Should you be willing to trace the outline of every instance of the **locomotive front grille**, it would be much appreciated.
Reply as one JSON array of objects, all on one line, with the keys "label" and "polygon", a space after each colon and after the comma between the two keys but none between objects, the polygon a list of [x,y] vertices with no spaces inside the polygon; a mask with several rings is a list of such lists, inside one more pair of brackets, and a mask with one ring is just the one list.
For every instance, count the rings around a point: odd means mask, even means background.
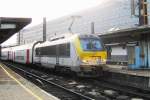
[{"label": "locomotive front grille", "polygon": [[81,60],[81,65],[90,65],[93,66],[91,65],[96,66],[103,64],[106,64],[106,60],[104,59],[99,58],[101,57],[88,57],[90,58],[85,58]]}]

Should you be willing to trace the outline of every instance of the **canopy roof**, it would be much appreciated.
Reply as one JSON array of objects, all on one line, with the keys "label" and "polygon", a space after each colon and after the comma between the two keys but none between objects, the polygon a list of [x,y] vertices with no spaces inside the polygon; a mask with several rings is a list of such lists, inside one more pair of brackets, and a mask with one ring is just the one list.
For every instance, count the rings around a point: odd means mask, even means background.
[{"label": "canopy roof", "polygon": [[4,42],[5,41],[14,34],[18,32],[23,28],[30,23],[31,23],[32,19],[30,18],[18,18],[4,17],[0,17],[0,43]]}]

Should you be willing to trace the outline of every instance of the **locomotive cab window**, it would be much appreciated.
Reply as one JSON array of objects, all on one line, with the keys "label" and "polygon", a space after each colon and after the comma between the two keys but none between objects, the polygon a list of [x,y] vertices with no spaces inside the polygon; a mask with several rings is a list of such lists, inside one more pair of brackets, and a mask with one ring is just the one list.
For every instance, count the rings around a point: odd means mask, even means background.
[{"label": "locomotive cab window", "polygon": [[81,38],[80,40],[81,46],[84,51],[99,51],[104,49],[102,44],[100,40],[101,39],[93,38]]}]

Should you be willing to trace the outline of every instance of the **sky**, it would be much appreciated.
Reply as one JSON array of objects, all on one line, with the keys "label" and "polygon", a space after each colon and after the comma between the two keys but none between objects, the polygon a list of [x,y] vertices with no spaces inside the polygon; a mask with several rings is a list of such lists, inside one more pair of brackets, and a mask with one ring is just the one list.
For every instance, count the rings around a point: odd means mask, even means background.
[{"label": "sky", "polygon": [[[45,17],[48,19],[46,20],[51,20],[59,18],[63,16],[69,15],[73,13],[81,11],[87,9],[91,8],[100,4],[106,0],[0,0],[1,5],[0,8],[0,17],[27,17],[32,18],[32,23],[25,28],[31,27],[42,22],[42,18]],[[8,45],[15,44],[16,42],[16,34],[9,39],[9,40],[2,44],[3,45]]]}]

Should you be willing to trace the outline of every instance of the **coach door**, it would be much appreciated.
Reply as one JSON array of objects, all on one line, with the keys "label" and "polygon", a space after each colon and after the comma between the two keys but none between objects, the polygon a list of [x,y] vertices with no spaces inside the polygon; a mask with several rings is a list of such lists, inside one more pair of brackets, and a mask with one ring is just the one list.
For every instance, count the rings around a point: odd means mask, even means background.
[{"label": "coach door", "polygon": [[56,65],[59,65],[59,45],[56,45]]}]

